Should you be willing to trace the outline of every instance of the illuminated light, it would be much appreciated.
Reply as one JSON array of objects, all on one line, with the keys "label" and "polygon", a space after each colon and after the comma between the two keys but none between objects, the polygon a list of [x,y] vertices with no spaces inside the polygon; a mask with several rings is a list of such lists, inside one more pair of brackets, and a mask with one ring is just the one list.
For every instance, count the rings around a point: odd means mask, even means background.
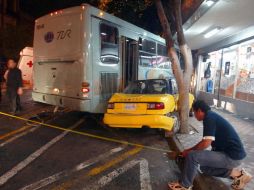
[{"label": "illuminated light", "polygon": [[106,36],[107,34],[103,32],[102,31],[101,35]]},{"label": "illuminated light", "polygon": [[53,89],[54,93],[58,93],[57,94],[61,91],[57,88],[55,88]]},{"label": "illuminated light", "polygon": [[85,8],[85,6],[82,6],[82,10],[86,9]]},{"label": "illuminated light", "polygon": [[88,87],[84,87],[83,89],[82,87],[82,92],[85,94],[89,93],[90,89]]},{"label": "illuminated light", "polygon": [[100,11],[99,16],[103,16],[104,14],[105,13],[101,12]]},{"label": "illuminated light", "polygon": [[205,2],[208,7],[212,6],[215,2],[212,0],[206,0],[206,2]]},{"label": "illuminated light", "polygon": [[59,12],[55,12],[55,15],[59,14],[57,13]]},{"label": "illuminated light", "polygon": [[53,13],[49,14],[52,16],[53,16]]},{"label": "illuminated light", "polygon": [[148,103],[147,105],[147,109],[150,110],[160,110],[165,108],[165,107],[164,103]]},{"label": "illuminated light", "polygon": [[140,46],[142,46],[141,42],[139,45]]},{"label": "illuminated light", "polygon": [[209,38],[213,36],[218,33],[218,32],[222,30],[222,28],[218,27],[215,28],[208,32],[204,35],[205,38]]}]

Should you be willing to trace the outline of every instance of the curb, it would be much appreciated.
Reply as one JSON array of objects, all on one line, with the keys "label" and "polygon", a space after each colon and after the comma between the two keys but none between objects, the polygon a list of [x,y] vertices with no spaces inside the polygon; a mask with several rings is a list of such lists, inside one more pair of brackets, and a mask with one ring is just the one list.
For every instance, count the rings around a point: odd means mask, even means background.
[{"label": "curb", "polygon": [[[193,190],[229,190],[232,189],[225,184],[218,178],[216,178],[211,176],[207,176],[200,174],[198,174],[195,178],[193,186],[194,186]],[[171,149],[171,150],[180,152],[181,151],[185,148],[183,146],[177,137],[176,135],[169,137],[168,142]],[[182,171],[182,166],[178,164],[179,169]]]}]

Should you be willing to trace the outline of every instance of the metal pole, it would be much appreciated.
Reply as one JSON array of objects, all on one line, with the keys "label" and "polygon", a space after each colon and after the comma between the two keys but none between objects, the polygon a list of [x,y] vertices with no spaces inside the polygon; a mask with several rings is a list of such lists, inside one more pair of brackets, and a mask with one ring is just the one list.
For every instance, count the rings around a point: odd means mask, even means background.
[{"label": "metal pole", "polygon": [[217,107],[221,107],[220,96],[220,88],[221,84],[220,86],[221,82],[222,69],[223,63],[223,57],[224,51],[222,48],[221,55],[220,69],[219,82],[218,86],[217,99]]}]

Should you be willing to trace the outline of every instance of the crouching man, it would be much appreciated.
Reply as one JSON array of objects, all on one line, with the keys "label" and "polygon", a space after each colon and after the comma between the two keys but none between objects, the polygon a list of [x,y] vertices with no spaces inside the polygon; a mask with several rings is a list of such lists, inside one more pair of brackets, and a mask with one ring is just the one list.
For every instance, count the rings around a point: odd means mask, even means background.
[{"label": "crouching man", "polygon": [[[194,115],[198,121],[203,121],[203,138],[198,144],[191,148],[187,149],[182,152],[182,156],[185,157],[185,161],[184,168],[180,181],[175,183],[169,183],[169,188],[173,190],[191,190],[193,182],[195,177],[199,171],[207,175],[226,178],[233,178],[232,188],[238,190],[243,189],[246,184],[251,180],[252,176],[244,170],[237,169],[246,155],[242,142],[237,133],[231,124],[222,117],[216,113],[212,111],[208,105],[204,101],[198,100],[193,105]],[[213,150],[204,150],[211,146]]]}]

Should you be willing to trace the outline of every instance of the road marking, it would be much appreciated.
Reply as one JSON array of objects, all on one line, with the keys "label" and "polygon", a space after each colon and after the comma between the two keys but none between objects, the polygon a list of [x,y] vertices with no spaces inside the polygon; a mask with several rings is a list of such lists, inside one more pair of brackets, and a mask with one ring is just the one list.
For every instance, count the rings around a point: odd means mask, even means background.
[{"label": "road marking", "polygon": [[89,177],[94,176],[102,172],[116,164],[117,164],[122,161],[126,159],[131,156],[135,155],[136,154],[142,150],[142,148],[138,147],[136,147],[122,154],[116,158],[111,161],[110,161],[103,165],[90,170],[87,175],[77,179],[70,181],[65,182],[58,186],[52,189],[53,190],[64,190],[71,189],[72,186],[76,183],[81,182],[79,181],[84,181],[86,177]]},{"label": "road marking", "polygon": [[[21,137],[31,132],[33,132],[39,128],[41,127],[39,126],[35,126],[35,127],[32,125],[27,125],[30,127],[34,127],[28,130],[18,134],[14,136],[9,139],[8,139],[0,144],[0,147],[2,147],[8,144]],[[65,109],[62,111],[67,111],[66,113],[68,113],[68,110],[69,109]]]},{"label": "road marking", "polygon": [[111,167],[128,158],[129,157],[134,155],[138,153],[143,149],[139,147],[137,147],[121,155],[105,164],[101,166],[94,168],[88,172],[88,176],[94,176],[99,174]]},{"label": "road marking", "polygon": [[148,162],[146,159],[142,159],[140,160],[134,160],[129,162],[123,166],[102,177],[97,181],[95,183],[85,187],[83,190],[88,190],[92,189],[94,190],[98,190],[101,188],[102,188],[108,184],[116,178],[122,174],[126,172],[130,169],[139,164],[140,166],[140,184],[141,190],[152,190],[150,179],[150,176]]},{"label": "road marking", "polygon": [[[59,135],[40,148],[30,155],[24,160],[18,164],[10,170],[4,174],[0,177],[0,186],[4,184],[10,179],[27,166],[41,155],[49,148],[64,137],[69,133],[69,131],[65,131]],[[72,129],[78,126],[83,122],[84,122],[84,119],[81,119],[72,126],[69,128]]]},{"label": "road marking", "polygon": [[117,143],[125,145],[128,145],[136,147],[145,148],[151,150],[163,152],[169,153],[167,152],[173,152],[170,150],[168,150],[160,148],[150,146],[146,146],[141,144],[134,143],[122,140],[112,138],[101,136],[96,135],[84,132],[74,130],[70,129],[63,128],[58,126],[48,124],[40,122],[27,119],[20,117],[15,116],[2,112],[0,112],[0,114],[5,115],[9,117],[10,117],[25,121],[28,121],[32,123],[39,124],[42,126],[49,127],[49,128],[58,129],[58,130],[71,132],[71,133],[80,135],[84,136],[101,140],[111,142]]},{"label": "road marking", "polygon": [[73,168],[69,170],[65,170],[55,174],[31,184],[20,189],[21,190],[37,190],[39,189],[55,182],[74,173],[84,169],[95,164],[100,161],[106,159],[106,158],[115,154],[123,150],[124,147],[120,147],[112,149],[110,151],[100,155],[95,158],[90,159],[79,164]]},{"label": "road marking", "polygon": [[30,126],[24,126],[22,127],[7,133],[0,136],[0,140],[2,140],[6,138],[8,138],[8,137],[23,131],[28,129],[32,127]]},{"label": "road marking", "polygon": [[33,132],[39,128],[41,127],[38,126],[36,127],[34,127],[28,130],[18,134],[9,139],[4,142],[0,144],[0,147],[2,147],[8,144],[21,137],[31,132]]}]

